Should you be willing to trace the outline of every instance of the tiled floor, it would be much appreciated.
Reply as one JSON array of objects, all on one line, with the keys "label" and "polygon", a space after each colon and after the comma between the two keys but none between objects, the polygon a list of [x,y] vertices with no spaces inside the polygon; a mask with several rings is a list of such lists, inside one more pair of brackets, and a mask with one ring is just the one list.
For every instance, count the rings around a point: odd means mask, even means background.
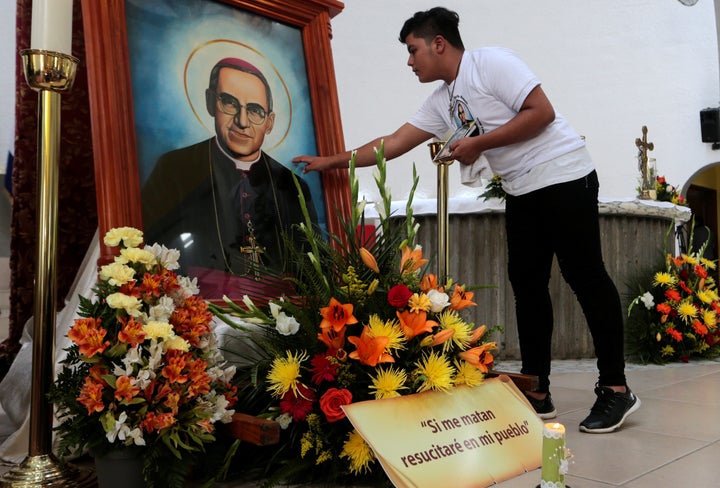
[{"label": "tiled floor", "polygon": [[[706,361],[658,366],[628,365],[628,378],[630,386],[643,402],[640,410],[630,416],[621,430],[612,434],[597,435],[580,433],[576,427],[586,414],[594,399],[592,389],[595,381],[594,360],[555,361],[552,382],[553,399],[559,412],[557,421],[564,424],[567,430],[567,446],[573,454],[566,482],[571,488],[603,488],[616,487],[639,488],[714,488],[719,486],[717,468],[720,452],[720,361]],[[540,484],[540,470],[538,469],[494,485],[500,488],[532,488]],[[251,488],[257,485],[229,481],[218,485],[218,488]],[[518,371],[516,362],[503,362],[498,367],[506,371]]]}]

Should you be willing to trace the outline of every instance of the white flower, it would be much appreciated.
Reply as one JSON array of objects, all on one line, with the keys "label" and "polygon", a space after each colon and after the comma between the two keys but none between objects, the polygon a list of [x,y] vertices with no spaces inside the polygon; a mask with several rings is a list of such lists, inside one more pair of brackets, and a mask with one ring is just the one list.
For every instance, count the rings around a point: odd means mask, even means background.
[{"label": "white flower", "polygon": [[143,242],[143,234],[140,230],[130,227],[120,227],[118,228],[113,228],[106,233],[104,240],[105,245],[112,247],[115,247],[119,245],[122,240],[124,247],[137,247]]},{"label": "white flower", "polygon": [[197,284],[197,277],[192,278],[192,279],[186,276],[178,276],[178,283],[180,284],[182,292],[181,297],[181,301],[192,296],[199,294],[199,288]]},{"label": "white flower", "polygon": [[185,352],[190,351],[190,344],[186,340],[179,336],[173,334],[166,338],[163,343],[167,350],[179,350]]},{"label": "white flower", "polygon": [[134,382],[136,386],[144,390],[154,380],[156,376],[152,370],[144,369],[139,371]]},{"label": "white flower", "polygon": [[165,296],[161,296],[158,301],[157,304],[151,307],[148,314],[150,320],[161,322],[168,322],[171,316],[175,309],[175,304],[172,298]]},{"label": "white flower", "polygon": [[292,415],[286,412],[278,416],[275,420],[280,426],[283,430],[287,429],[292,422]]},{"label": "white flower", "polygon": [[148,349],[150,356],[148,359],[148,368],[153,371],[157,369],[162,363],[163,359],[163,349],[162,345],[158,344],[157,340],[153,339],[149,348]]},{"label": "white flower", "polygon": [[120,256],[115,257],[115,262],[122,264],[138,263],[144,265],[146,269],[150,269],[157,264],[156,258],[153,253],[144,249],[134,248],[128,248],[120,250]]},{"label": "white flower", "polygon": [[169,249],[163,245],[156,243],[151,246],[146,245],[144,249],[152,253],[155,257],[158,263],[159,263],[165,268],[169,270],[174,270],[179,268],[179,264],[178,261],[181,253],[176,249]]},{"label": "white flower", "polygon": [[653,295],[649,292],[645,292],[640,298],[640,299],[644,304],[646,308],[646,309],[651,310],[654,306],[654,300]]},{"label": "white flower", "polygon": [[297,333],[299,329],[299,324],[297,320],[293,316],[289,316],[283,312],[279,312],[276,323],[276,330],[282,335],[288,336],[293,335]]},{"label": "white flower", "polygon": [[125,423],[127,419],[127,415],[126,412],[122,412],[118,418],[114,420],[110,428],[106,433],[106,437],[110,443],[113,443],[117,437],[121,441],[125,441],[126,435],[130,433],[130,429]]},{"label": "white flower", "polygon": [[450,300],[448,295],[435,289],[431,289],[427,294],[428,299],[430,300],[431,304],[430,310],[434,313],[439,313],[445,308],[450,305]]},{"label": "white flower", "polygon": [[567,460],[565,459],[561,459],[559,465],[558,473],[562,475],[567,475],[567,474],[569,470],[569,464]]}]

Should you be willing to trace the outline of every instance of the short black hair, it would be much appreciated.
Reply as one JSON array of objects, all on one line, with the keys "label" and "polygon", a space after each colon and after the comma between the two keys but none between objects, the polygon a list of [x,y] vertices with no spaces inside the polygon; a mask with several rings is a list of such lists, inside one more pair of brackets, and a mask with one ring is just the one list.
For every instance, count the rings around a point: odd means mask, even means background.
[{"label": "short black hair", "polygon": [[222,68],[229,68],[248,73],[257,77],[264,84],[266,91],[266,102],[268,106],[268,112],[273,112],[273,101],[272,92],[269,83],[260,70],[248,62],[244,60],[236,58],[224,58],[215,64],[211,71],[209,79],[209,91],[216,92],[219,81],[219,73]]},{"label": "short black hair", "polygon": [[435,36],[441,35],[453,46],[459,49],[465,49],[459,33],[459,15],[455,12],[442,7],[435,7],[426,11],[421,11],[417,12],[409,19],[404,24],[400,32],[399,41],[404,44],[408,35],[412,34],[416,37],[424,39],[426,42],[430,42]]}]

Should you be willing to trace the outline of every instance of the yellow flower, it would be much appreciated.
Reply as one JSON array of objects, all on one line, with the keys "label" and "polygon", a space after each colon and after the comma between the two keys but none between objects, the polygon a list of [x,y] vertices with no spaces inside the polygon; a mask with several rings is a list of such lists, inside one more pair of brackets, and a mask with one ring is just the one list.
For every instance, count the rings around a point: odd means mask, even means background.
[{"label": "yellow flower", "polygon": [[148,321],[143,327],[143,333],[144,331],[149,339],[167,339],[171,337],[174,333],[173,326],[166,322],[152,321]]},{"label": "yellow flower", "polygon": [[137,317],[141,315],[140,309],[142,305],[142,302],[136,298],[122,293],[114,293],[106,296],[106,303],[110,308],[119,309],[123,309],[129,316]]},{"label": "yellow flower", "polygon": [[387,351],[396,350],[401,350],[405,348],[405,336],[398,321],[394,320],[383,321],[378,315],[373,315],[369,317],[368,326],[371,336],[375,338],[380,337],[387,337],[389,340],[385,348]]},{"label": "yellow flower", "polygon": [[453,376],[454,370],[448,359],[443,354],[432,351],[424,359],[416,363],[417,368],[414,372],[417,377],[422,383],[417,391],[420,392],[428,390],[440,390],[445,391],[453,386]]},{"label": "yellow flower", "polygon": [[107,232],[104,238],[104,242],[106,246],[116,247],[122,242],[125,247],[137,247],[143,242],[143,234],[140,230],[130,227],[120,227],[118,228],[113,228]]},{"label": "yellow flower", "polygon": [[114,286],[121,286],[133,280],[135,276],[135,271],[130,267],[120,263],[114,262],[107,265],[102,266],[100,270],[99,276],[101,280],[105,281]]},{"label": "yellow flower", "polygon": [[267,377],[270,384],[267,389],[275,396],[281,398],[291,389],[298,396],[297,384],[301,373],[300,369],[301,363],[307,359],[307,353],[303,352],[298,352],[296,356],[290,351],[286,351],[287,357],[278,357],[274,359]]},{"label": "yellow flower", "polygon": [[689,299],[681,301],[677,307],[677,311],[679,315],[685,322],[689,322],[689,321],[697,316],[698,312],[697,308],[695,307]]},{"label": "yellow flower", "polygon": [[370,465],[375,459],[374,455],[370,447],[359,434],[355,429],[352,432],[348,433],[348,437],[343,446],[343,449],[339,457],[342,458],[348,458],[350,466],[350,471],[354,474],[358,474],[370,472]]},{"label": "yellow flower", "polygon": [[484,380],[485,374],[471,364],[465,361],[455,361],[454,363],[457,371],[454,380],[454,385],[466,385],[472,387],[481,384]]},{"label": "yellow flower", "polygon": [[661,354],[663,357],[668,356],[672,356],[675,352],[674,348],[670,345],[667,345],[661,349]]},{"label": "yellow flower", "polygon": [[134,248],[127,248],[120,251],[120,256],[116,257],[115,261],[122,264],[137,263],[145,265],[146,269],[150,269],[158,263],[154,254],[144,249]]},{"label": "yellow flower", "polygon": [[673,276],[666,272],[659,272],[655,274],[653,284],[656,286],[664,286],[668,287],[675,284],[677,280]]},{"label": "yellow flower", "polygon": [[[440,328],[444,330],[449,329],[454,330],[454,333],[452,337],[452,343],[464,350],[469,346],[472,335],[472,327],[462,319],[456,311],[450,310],[445,310],[438,318]],[[449,343],[446,343],[445,350],[449,349]]]},{"label": "yellow flower", "polygon": [[190,344],[186,340],[179,336],[173,335],[163,342],[168,350],[179,350],[185,352],[190,351]]},{"label": "yellow flower", "polygon": [[681,256],[684,258],[685,262],[691,265],[693,265],[698,264],[698,260],[694,255],[690,255],[682,254]]},{"label": "yellow flower", "polygon": [[703,323],[710,329],[714,329],[717,325],[717,315],[715,311],[707,309],[703,311]]},{"label": "yellow flower", "polygon": [[706,304],[708,304],[712,303],[714,299],[712,291],[710,290],[704,289],[706,290],[701,290],[696,293],[697,298],[702,302]]},{"label": "yellow flower", "polygon": [[401,369],[397,370],[391,367],[387,369],[382,369],[378,372],[377,376],[372,379],[372,383],[370,389],[375,390],[375,399],[390,398],[402,396],[399,390],[408,389],[404,385],[407,380],[407,375],[405,371]]},{"label": "yellow flower", "polygon": [[704,258],[701,258],[700,260],[703,265],[709,269],[713,269],[712,270],[716,269],[716,263],[715,261]]},{"label": "yellow flower", "polygon": [[423,293],[414,293],[408,301],[408,306],[410,307],[410,311],[414,313],[419,311],[423,311],[428,312],[432,304],[431,300]]}]

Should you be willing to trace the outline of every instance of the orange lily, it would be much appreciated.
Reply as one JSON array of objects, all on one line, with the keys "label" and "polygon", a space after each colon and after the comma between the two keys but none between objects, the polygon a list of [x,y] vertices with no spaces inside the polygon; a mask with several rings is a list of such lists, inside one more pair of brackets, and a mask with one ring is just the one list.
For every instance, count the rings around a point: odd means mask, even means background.
[{"label": "orange lily", "polygon": [[335,332],[339,332],[345,325],[357,323],[357,319],[353,315],[353,304],[342,304],[334,298],[331,298],[328,306],[320,309],[323,319],[320,324],[321,329],[332,327]]},{"label": "orange lily", "polygon": [[424,259],[422,256],[422,249],[420,248],[410,250],[409,246],[404,246],[401,252],[400,274],[411,273],[416,271],[428,263],[428,259]]},{"label": "orange lily", "polygon": [[445,329],[432,336],[432,342],[430,343],[430,347],[442,344],[446,342],[453,337],[455,333],[455,329]]},{"label": "orange lily", "polygon": [[356,350],[349,354],[350,358],[358,360],[363,364],[375,367],[378,363],[389,362],[394,362],[394,358],[391,355],[384,352],[389,341],[389,337],[373,337],[369,327],[365,326],[360,337],[352,336],[348,337],[349,342],[356,346]]},{"label": "orange lily", "polygon": [[420,287],[422,292],[426,293],[432,289],[436,289],[439,291],[443,291],[443,287],[438,287],[437,275],[433,274],[429,273],[430,274],[425,274],[422,278],[420,283]]},{"label": "orange lily", "polygon": [[438,325],[436,321],[427,320],[427,311],[410,312],[409,310],[405,310],[396,312],[400,322],[401,328],[406,338],[410,339],[424,332],[432,333],[434,327]]},{"label": "orange lily", "polygon": [[494,359],[493,355],[488,351],[496,348],[496,343],[492,342],[491,343],[487,343],[477,347],[472,348],[466,351],[459,353],[459,357],[484,373],[489,373],[489,365],[493,364]]},{"label": "orange lily", "polygon": [[487,329],[486,325],[481,325],[474,330],[471,335],[469,342],[472,345],[476,344],[484,335]]},{"label": "orange lily", "polygon": [[342,326],[339,331],[334,330],[332,327],[322,328],[320,332],[317,337],[322,342],[330,349],[335,350],[340,350],[344,348],[345,343],[345,339],[346,327]]},{"label": "orange lily", "polygon": [[465,291],[460,285],[455,284],[454,290],[452,295],[450,299],[450,308],[454,310],[461,310],[470,306],[476,306],[476,303],[472,301],[475,293]]},{"label": "orange lily", "polygon": [[380,271],[376,260],[372,253],[362,246],[359,250],[360,256],[364,264],[369,268],[376,273],[380,273]]}]

